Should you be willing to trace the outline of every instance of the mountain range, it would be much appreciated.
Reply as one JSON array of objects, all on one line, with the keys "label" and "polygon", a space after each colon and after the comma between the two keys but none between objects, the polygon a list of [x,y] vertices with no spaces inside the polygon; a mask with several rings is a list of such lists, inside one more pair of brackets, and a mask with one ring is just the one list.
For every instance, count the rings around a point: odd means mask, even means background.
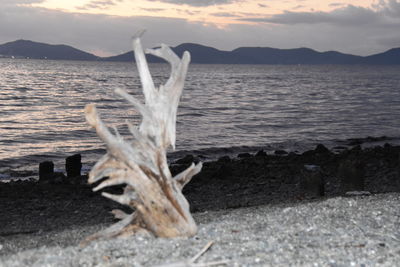
[{"label": "mountain range", "polygon": [[[307,48],[285,49],[281,49],[265,47],[243,47],[235,49],[231,51],[223,51],[214,48],[192,43],[185,43],[171,48],[180,57],[185,50],[191,52],[191,62],[199,64],[358,64],[391,65],[400,65],[400,47],[391,49],[385,52],[367,56],[360,56],[341,53],[336,51],[320,52]],[[66,45],[53,45],[25,40],[18,40],[16,41],[7,43],[0,45],[0,57],[11,58],[47,59],[56,60],[77,60],[100,61],[134,61],[134,54],[130,51],[116,56],[108,57],[98,57],[94,55]],[[147,55],[148,62],[156,63],[163,61],[151,55]]]}]

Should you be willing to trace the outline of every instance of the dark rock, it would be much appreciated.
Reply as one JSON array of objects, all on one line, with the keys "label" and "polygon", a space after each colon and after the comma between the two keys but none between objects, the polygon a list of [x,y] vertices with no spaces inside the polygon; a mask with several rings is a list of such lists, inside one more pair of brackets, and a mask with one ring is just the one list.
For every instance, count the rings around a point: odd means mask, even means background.
[{"label": "dark rock", "polygon": [[65,168],[66,170],[67,176],[68,178],[77,177],[81,175],[81,171],[82,165],[81,160],[81,156],[80,154],[76,154],[66,158]]},{"label": "dark rock", "polygon": [[309,150],[304,152],[301,154],[302,157],[307,158],[313,157],[315,155],[315,151],[313,150]]},{"label": "dark rock", "polygon": [[182,158],[175,161],[174,163],[179,164],[190,164],[195,161],[195,157],[192,155],[186,155],[186,156]]},{"label": "dark rock", "polygon": [[88,176],[89,175],[80,175],[82,176],[78,176],[73,179],[73,183],[79,185],[83,185],[87,184]]},{"label": "dark rock", "polygon": [[259,151],[254,155],[257,157],[263,157],[267,156],[267,153],[265,151],[261,150]]},{"label": "dark rock", "polygon": [[[397,166],[399,169],[400,172],[400,153],[399,152],[397,162]],[[399,174],[399,179],[400,177],[400,173]]]},{"label": "dark rock", "polygon": [[361,139],[349,139],[348,145],[351,146],[361,145],[364,141]]},{"label": "dark rock", "polygon": [[364,196],[368,196],[372,194],[368,191],[349,191],[345,193],[345,196],[347,197]]},{"label": "dark rock", "polygon": [[288,154],[288,152],[284,150],[277,150],[273,153],[276,155],[284,155]]},{"label": "dark rock", "polygon": [[383,141],[391,139],[385,136],[377,137],[373,137],[369,136],[365,138],[356,138],[348,139],[348,145],[352,146],[364,144],[362,143],[365,143],[381,142]]},{"label": "dark rock", "polygon": [[320,166],[314,165],[304,165],[304,169],[302,171],[302,178],[300,182],[300,187],[305,198],[306,197],[312,197],[310,198],[320,197],[325,195],[325,183],[322,172]]},{"label": "dark rock", "polygon": [[290,152],[288,155],[288,157],[293,159],[294,158],[298,157],[300,155],[298,153],[294,152]]},{"label": "dark rock", "polygon": [[341,190],[343,194],[349,191],[364,191],[365,183],[365,167],[363,163],[359,160],[355,159],[347,159],[340,163],[338,170],[338,175],[340,179],[341,185]]},{"label": "dark rock", "polygon": [[249,158],[253,156],[249,153],[240,153],[239,155],[238,153],[238,158]]},{"label": "dark rock", "polygon": [[224,157],[220,157],[218,160],[219,163],[227,163],[231,162],[231,160],[229,156],[222,156]]},{"label": "dark rock", "polygon": [[51,161],[44,161],[46,162],[41,162],[39,165],[39,181],[42,182],[48,181],[52,179],[54,174],[54,163]]},{"label": "dark rock", "polygon": [[360,145],[357,145],[352,148],[350,150],[351,153],[358,152],[362,151],[362,149]]},{"label": "dark rock", "polygon": [[331,151],[323,145],[322,144],[318,144],[314,151],[319,154],[331,154]]},{"label": "dark rock", "polygon": [[305,165],[304,166],[305,170],[309,171],[310,172],[319,172],[320,170],[320,166],[317,165],[307,164]]},{"label": "dark rock", "polygon": [[233,164],[222,164],[214,173],[214,178],[220,180],[232,180],[233,176],[232,168],[233,167],[229,166]]},{"label": "dark rock", "polygon": [[67,181],[65,174],[64,176],[64,173],[60,172],[55,172],[53,175],[53,176],[50,183],[55,184],[57,184],[68,183],[68,179]]},{"label": "dark rock", "polygon": [[377,142],[382,141],[389,140],[392,139],[386,136],[374,137],[369,136],[366,138],[366,142]]},{"label": "dark rock", "polygon": [[342,151],[347,150],[347,147],[343,146],[337,146],[333,147],[333,150],[338,151]]}]

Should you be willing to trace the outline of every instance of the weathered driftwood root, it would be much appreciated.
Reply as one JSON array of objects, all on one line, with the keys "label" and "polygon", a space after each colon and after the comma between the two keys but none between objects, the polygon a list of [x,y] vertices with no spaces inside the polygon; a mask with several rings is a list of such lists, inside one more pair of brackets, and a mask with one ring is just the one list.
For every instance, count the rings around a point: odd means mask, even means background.
[{"label": "weathered driftwood root", "polygon": [[173,178],[167,164],[166,151],[170,146],[175,147],[175,129],[177,109],[190,59],[189,53],[185,52],[181,60],[168,46],[163,45],[158,49],[145,51],[146,52],[164,59],[171,64],[171,75],[167,82],[158,89],[155,88],[140,41],[141,33],[133,38],[133,47],[145,98],[145,104],[143,104],[121,88],[114,91],[132,104],[142,115],[142,121],[139,128],[127,123],[134,140],[128,142],[114,129],[115,133],[111,133],[101,120],[93,104],[87,105],[85,109],[87,122],[95,128],[100,139],[106,144],[107,152],[95,165],[89,175],[88,183],[102,182],[92,190],[96,191],[113,185],[125,185],[123,194],[115,195],[103,192],[102,195],[129,207],[135,211],[130,215],[120,210],[113,210],[115,217],[121,220],[107,229],[90,237],[86,241],[101,238],[109,238],[119,236],[130,235],[139,231],[147,231],[159,237],[192,236],[197,232],[197,228],[189,209],[189,205],[182,193],[183,187],[202,169],[202,164],[193,165]]}]

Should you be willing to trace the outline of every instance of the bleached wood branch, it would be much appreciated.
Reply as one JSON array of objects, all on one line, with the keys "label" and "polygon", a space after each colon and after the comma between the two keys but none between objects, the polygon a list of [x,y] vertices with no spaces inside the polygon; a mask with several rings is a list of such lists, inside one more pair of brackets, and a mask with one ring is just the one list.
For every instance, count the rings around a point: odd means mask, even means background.
[{"label": "bleached wood branch", "polygon": [[215,243],[212,241],[210,241],[193,257],[191,259],[184,261],[175,262],[166,264],[158,265],[155,267],[204,267],[215,266],[228,265],[229,261],[227,260],[214,261],[210,262],[200,263],[196,263],[196,261]]},{"label": "bleached wood branch", "polygon": [[94,105],[90,104],[85,107],[86,118],[89,124],[96,129],[97,134],[107,147],[107,153],[95,165],[90,173],[88,182],[91,184],[101,182],[92,190],[97,191],[110,186],[125,184],[124,194],[118,195],[103,192],[102,195],[114,201],[132,208],[134,212],[130,215],[120,210],[113,211],[116,218],[121,219],[121,221],[107,229],[87,239],[106,238],[136,233],[142,229],[160,237],[190,236],[196,233],[197,227],[190,213],[189,205],[182,193],[183,187],[202,169],[202,164],[193,164],[186,170],[173,178],[167,165],[166,150],[170,147],[175,148],[176,114],[190,59],[189,53],[185,52],[181,60],[168,46],[163,45],[158,49],[147,50],[147,53],[163,58],[171,65],[171,73],[167,82],[159,88],[155,88],[140,40],[141,32],[133,38],[133,48],[140,77],[145,100],[144,104],[122,89],[115,89],[116,93],[128,101],[143,116],[140,126],[136,127],[128,122],[128,128],[134,139],[130,142],[125,141],[116,128],[113,133],[107,128],[101,120]]}]

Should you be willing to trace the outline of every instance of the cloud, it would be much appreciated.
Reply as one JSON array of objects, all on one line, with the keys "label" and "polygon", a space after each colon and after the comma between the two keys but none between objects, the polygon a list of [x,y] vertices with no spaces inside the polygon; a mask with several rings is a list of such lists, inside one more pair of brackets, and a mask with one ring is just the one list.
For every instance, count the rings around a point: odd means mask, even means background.
[{"label": "cloud", "polygon": [[378,42],[380,44],[381,44],[386,47],[400,47],[400,36],[393,35],[391,36],[387,36],[379,39]]},{"label": "cloud", "polygon": [[347,4],[341,3],[335,2],[337,3],[330,3],[329,6],[332,7],[338,7],[346,5]]},{"label": "cloud", "polygon": [[180,9],[176,8],[175,10],[179,13],[184,15],[188,15],[191,16],[196,15],[201,13],[202,12],[193,10],[185,9]]},{"label": "cloud", "polygon": [[[378,52],[386,50],[392,47],[400,47],[400,39],[397,33],[400,26],[400,2],[395,0],[381,0],[378,5],[367,8],[350,5],[336,9],[330,12],[294,12],[288,11],[267,17],[250,17],[238,19],[258,23],[264,23],[265,27],[272,28],[280,28],[275,32],[285,32],[289,35],[293,35],[293,42],[297,42],[302,46],[310,47],[322,50],[337,50],[351,53],[367,55],[373,53],[370,51]],[[283,40],[284,36],[278,36]]]},{"label": "cloud", "polygon": [[118,0],[117,1],[109,0],[94,0],[88,3],[83,6],[76,7],[81,10],[98,9],[105,9],[111,6],[113,6],[117,4],[117,2],[122,2]]},{"label": "cloud", "polygon": [[[7,9],[11,8],[11,9],[28,6],[28,7],[33,4],[37,4],[42,3],[46,0],[1,0],[0,5],[0,13],[2,9]],[[1,22],[1,18],[0,16],[0,20]]]},{"label": "cloud", "polygon": [[167,9],[159,8],[139,8],[142,10],[150,12],[159,12],[164,11]]},{"label": "cloud", "polygon": [[386,5],[384,1],[380,1],[383,2],[382,7],[383,12],[384,12],[389,16],[396,18],[399,18],[400,16],[400,2],[399,2],[395,0],[390,0],[386,3]]},{"label": "cloud", "polygon": [[294,9],[298,9],[305,8],[305,6],[303,5],[298,5],[292,8]]},{"label": "cloud", "polygon": [[236,14],[231,13],[227,12],[218,12],[214,13],[211,13],[210,15],[218,17],[241,17]]},{"label": "cloud", "polygon": [[347,7],[336,9],[330,12],[298,12],[286,11],[283,13],[264,18],[247,18],[242,20],[245,20],[255,22],[261,22],[290,25],[301,24],[319,24],[323,23],[332,24],[343,26],[355,26],[376,24],[384,21],[384,14],[380,11],[375,11],[371,9],[362,7],[357,7],[349,4]]},{"label": "cloud", "polygon": [[[391,22],[387,19],[390,17],[400,23],[400,2],[397,0],[380,0],[379,4],[373,6],[373,8],[368,8],[349,5],[335,9],[329,12],[301,12],[285,11],[280,14],[273,15],[269,17],[250,18],[244,18],[241,20],[256,22],[261,22],[287,25],[306,24],[319,24],[324,23],[351,27],[363,25],[365,26],[370,25],[382,25],[394,23],[393,19]],[[345,5],[341,3],[332,3],[329,5],[333,7]],[[298,6],[293,9],[301,7],[302,6]]]},{"label": "cloud", "polygon": [[28,4],[32,4],[41,3],[45,1],[46,0],[2,0],[1,3],[1,5],[10,5],[10,4],[14,6]]},{"label": "cloud", "polygon": [[202,7],[216,5],[230,4],[231,3],[241,1],[239,0],[147,0],[154,2],[154,1],[180,5],[187,5],[195,7]]}]

